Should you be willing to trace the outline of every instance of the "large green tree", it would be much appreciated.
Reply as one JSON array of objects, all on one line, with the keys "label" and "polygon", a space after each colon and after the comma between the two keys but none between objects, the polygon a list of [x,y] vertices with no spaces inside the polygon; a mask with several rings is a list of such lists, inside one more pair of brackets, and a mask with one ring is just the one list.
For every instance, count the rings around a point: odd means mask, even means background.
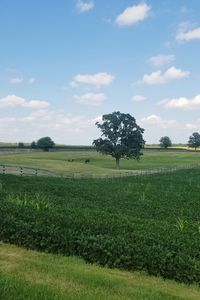
[{"label": "large green tree", "polygon": [[161,137],[159,141],[160,143],[160,147],[167,149],[168,147],[172,146],[172,144],[171,139],[167,136],[163,136],[165,137]]},{"label": "large green tree", "polygon": [[37,142],[37,147],[44,150],[45,151],[49,151],[49,149],[54,147],[55,145],[55,144],[50,137],[44,137],[40,138]]},{"label": "large green tree", "polygon": [[106,155],[110,155],[115,158],[116,162],[116,167],[119,168],[119,163],[121,158],[134,159],[139,160],[141,155],[142,155],[141,150],[144,146],[145,142],[143,138],[144,129],[138,126],[134,117],[129,114],[122,113],[118,111],[110,114],[106,114],[102,116],[102,122],[96,122],[96,126],[100,129],[102,133],[101,137],[93,141],[93,144],[98,152]]},{"label": "large green tree", "polygon": [[200,134],[198,132],[194,132],[189,138],[188,145],[190,147],[195,148],[195,151],[199,146],[200,148]]}]

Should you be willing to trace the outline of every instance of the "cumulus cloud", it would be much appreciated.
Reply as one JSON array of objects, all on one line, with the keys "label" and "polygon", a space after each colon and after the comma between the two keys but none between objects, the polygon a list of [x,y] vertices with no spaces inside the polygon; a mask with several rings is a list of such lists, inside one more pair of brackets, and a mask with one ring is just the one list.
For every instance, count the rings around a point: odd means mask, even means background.
[{"label": "cumulus cloud", "polygon": [[183,41],[200,40],[200,27],[196,28],[192,30],[186,30],[184,29],[179,31],[177,35],[176,34],[176,39],[182,41]]},{"label": "cumulus cloud", "polygon": [[147,97],[142,95],[135,95],[130,99],[134,102],[139,102],[143,101],[147,99]]},{"label": "cumulus cloud", "polygon": [[171,67],[165,71],[164,72],[160,70],[153,72],[150,74],[146,74],[143,76],[142,83],[149,84],[147,85],[163,84],[167,83],[170,81],[184,78],[189,76],[190,73],[188,71],[184,71],[180,69],[178,69],[173,66]]},{"label": "cumulus cloud", "polygon": [[88,11],[94,8],[94,3],[93,1],[87,2],[81,0],[77,0],[76,2],[76,6],[79,12],[79,13],[83,13]]},{"label": "cumulus cloud", "polygon": [[142,21],[149,16],[149,13],[151,9],[152,8],[145,3],[141,3],[141,4],[131,6],[127,8],[119,15],[117,17],[115,21],[120,26],[130,26]]},{"label": "cumulus cloud", "polygon": [[167,120],[163,119],[159,116],[155,115],[150,115],[150,116],[142,118],[140,121],[141,124],[145,126],[146,125],[151,126],[155,126],[155,127],[159,126],[161,128],[171,128],[175,127],[177,123],[176,122],[175,120]]},{"label": "cumulus cloud", "polygon": [[87,94],[79,95],[81,96],[75,95],[74,98],[76,101],[78,103],[86,105],[95,106],[100,106],[107,98],[105,94],[103,93],[85,93]]},{"label": "cumulus cloud", "polygon": [[19,107],[36,109],[47,108],[49,105],[49,103],[45,101],[37,100],[31,100],[29,101],[21,97],[19,97],[15,95],[9,95],[0,99],[0,109],[3,108],[14,108]]},{"label": "cumulus cloud", "polygon": [[196,96],[195,97],[190,99],[186,97],[183,97],[171,99],[167,99],[163,101],[162,100],[159,104],[163,105],[166,108],[176,109],[180,109],[191,110],[200,108],[200,94]]},{"label": "cumulus cloud", "polygon": [[91,74],[79,74],[75,76],[73,80],[70,84],[73,87],[75,87],[79,85],[79,84],[83,84],[92,85],[97,87],[106,86],[110,85],[113,81],[114,80],[114,76],[105,72],[99,72],[101,73]]},{"label": "cumulus cloud", "polygon": [[25,80],[23,78],[15,77],[16,78],[11,78],[10,81],[11,84],[17,84],[15,85],[20,84]]},{"label": "cumulus cloud", "polygon": [[175,55],[156,55],[158,56],[153,56],[148,59],[149,62],[156,67],[159,67],[170,63],[174,61],[175,59]]}]

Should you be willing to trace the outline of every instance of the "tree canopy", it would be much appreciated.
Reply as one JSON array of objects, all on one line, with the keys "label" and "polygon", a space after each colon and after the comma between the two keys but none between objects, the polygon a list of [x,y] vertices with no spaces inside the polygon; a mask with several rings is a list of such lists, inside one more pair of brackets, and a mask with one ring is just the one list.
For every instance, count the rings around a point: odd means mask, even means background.
[{"label": "tree canopy", "polygon": [[30,146],[31,146],[32,149],[36,149],[37,147],[37,145],[35,141],[33,141]]},{"label": "tree canopy", "polygon": [[37,142],[37,147],[44,150],[45,151],[49,151],[49,149],[54,147],[55,145],[55,144],[50,137],[44,137],[40,138]]},{"label": "tree canopy", "polygon": [[24,148],[25,146],[23,142],[19,142],[18,144],[18,148]]},{"label": "tree canopy", "polygon": [[195,151],[200,145],[200,134],[198,132],[194,132],[189,138],[188,145],[190,147],[195,148]]},{"label": "tree canopy", "polygon": [[116,162],[116,166],[119,167],[119,162],[121,158],[128,158],[135,159],[139,160],[141,155],[142,155],[141,150],[144,146],[145,142],[143,138],[144,129],[138,126],[134,117],[129,114],[122,113],[118,111],[113,113],[102,115],[102,122],[96,122],[96,126],[100,129],[102,133],[101,137],[93,141],[93,144],[98,152],[106,155],[110,155],[115,158]]},{"label": "tree canopy", "polygon": [[167,149],[168,147],[172,146],[172,144],[171,139],[167,136],[163,136],[165,137],[161,137],[159,141],[160,142],[160,146],[163,148]]}]

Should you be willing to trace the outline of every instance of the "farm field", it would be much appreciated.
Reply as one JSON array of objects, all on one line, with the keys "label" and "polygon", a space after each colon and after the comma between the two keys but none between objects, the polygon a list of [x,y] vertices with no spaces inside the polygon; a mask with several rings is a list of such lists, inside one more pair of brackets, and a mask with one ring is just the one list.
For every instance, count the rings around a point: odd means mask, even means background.
[{"label": "farm field", "polygon": [[0,175],[1,206],[0,213],[0,240],[33,249],[68,255],[77,255],[89,262],[111,267],[133,271],[144,271],[152,275],[156,275],[186,283],[200,282],[200,254],[199,250],[200,238],[200,208],[199,204],[200,176],[200,169],[179,171],[172,174],[157,174],[140,176],[132,178],[104,179],[99,180],[93,179],[75,180],[71,179],[32,177],[20,177],[8,175]]},{"label": "farm field", "polygon": [[198,300],[200,297],[200,289],[195,286],[188,286],[170,281],[148,276],[141,273],[131,273],[113,269],[102,268],[97,266],[84,263],[81,259],[74,257],[66,257],[59,255],[53,255],[27,250],[6,244],[0,244],[0,299],[19,300],[31,300],[35,299],[40,300],[65,300],[92,300],[96,299],[105,300],[173,300]]},{"label": "farm field", "polygon": [[[73,173],[92,174],[99,174],[116,173],[117,171],[115,167],[115,160],[108,156],[104,156],[93,151],[75,151],[71,152],[65,151],[67,152],[43,152],[15,154],[0,154],[0,164],[9,164],[44,169],[59,175],[65,175]],[[181,166],[187,164],[194,164],[200,162],[200,153],[188,152],[174,152],[150,151],[146,151],[139,162],[132,160],[126,160],[122,159],[120,163],[121,167],[119,172],[142,169],[153,169],[163,167]],[[84,163],[86,159],[90,159],[90,163],[86,164]],[[74,162],[68,162],[67,159],[74,159]]]}]

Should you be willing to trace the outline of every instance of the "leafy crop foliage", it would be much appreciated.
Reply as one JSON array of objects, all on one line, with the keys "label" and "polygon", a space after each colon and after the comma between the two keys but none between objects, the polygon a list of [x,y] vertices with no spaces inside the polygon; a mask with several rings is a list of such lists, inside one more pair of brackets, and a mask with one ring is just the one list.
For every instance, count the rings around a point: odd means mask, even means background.
[{"label": "leafy crop foliage", "polygon": [[200,170],[190,170],[169,174],[161,175],[156,174],[148,176],[120,179],[94,180],[78,180],[54,178],[43,178],[17,177],[9,175],[0,175],[0,196],[1,200],[0,213],[0,239],[4,241],[34,249],[56,253],[62,253],[66,255],[77,255],[83,257],[86,261],[103,265],[131,270],[143,270],[153,275],[160,275],[164,277],[187,283],[200,282],[200,207],[199,203],[200,175]]}]

